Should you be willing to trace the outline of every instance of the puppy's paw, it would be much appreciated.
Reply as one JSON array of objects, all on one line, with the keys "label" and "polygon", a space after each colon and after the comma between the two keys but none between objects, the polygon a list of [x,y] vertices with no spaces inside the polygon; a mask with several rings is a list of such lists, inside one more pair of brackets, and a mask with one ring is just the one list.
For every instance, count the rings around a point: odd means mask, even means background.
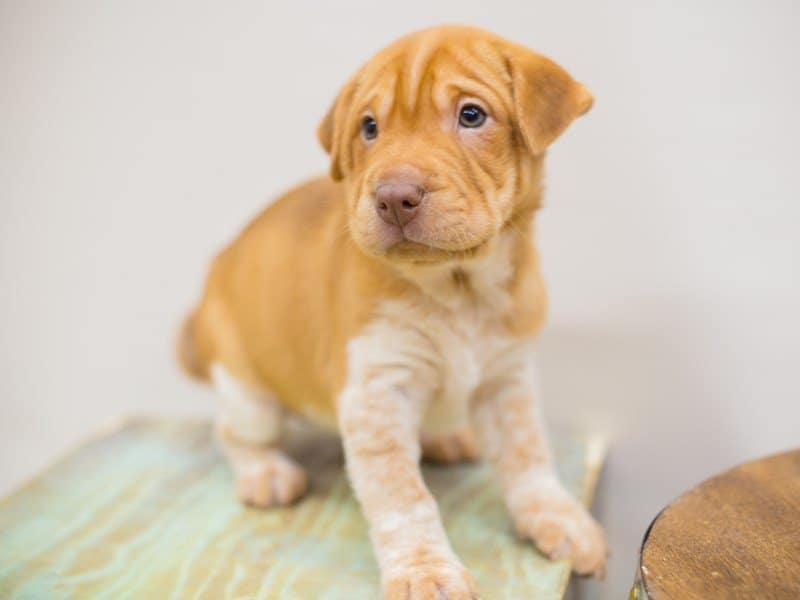
[{"label": "puppy's paw", "polygon": [[383,587],[383,599],[388,600],[474,600],[478,598],[475,584],[473,578],[457,560],[431,560],[426,559],[398,569],[393,569],[390,576],[386,578]]},{"label": "puppy's paw", "polygon": [[236,488],[238,497],[242,503],[253,507],[264,508],[289,505],[300,499],[307,489],[307,477],[305,471],[288,458],[277,451],[272,451],[261,460],[252,461],[235,469],[236,473]]},{"label": "puppy's paw", "polygon": [[444,463],[454,463],[464,461],[476,461],[479,455],[476,439],[470,428],[464,427],[449,432],[438,434],[423,434],[421,441],[423,457],[426,461]]},{"label": "puppy's paw", "polygon": [[518,533],[523,537],[532,540],[541,552],[552,560],[567,558],[571,560],[573,570],[579,575],[593,575],[599,578],[603,578],[608,550],[604,532],[600,526],[582,505],[578,502],[554,479],[544,482],[530,500],[518,505],[513,515]]}]

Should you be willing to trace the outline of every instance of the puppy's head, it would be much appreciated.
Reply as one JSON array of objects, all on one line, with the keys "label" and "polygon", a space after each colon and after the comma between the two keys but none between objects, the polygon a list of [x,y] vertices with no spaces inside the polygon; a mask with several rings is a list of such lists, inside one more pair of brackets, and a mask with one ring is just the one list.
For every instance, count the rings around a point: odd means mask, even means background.
[{"label": "puppy's head", "polygon": [[518,211],[536,200],[540,159],[548,145],[557,138],[574,118],[586,112],[593,102],[590,92],[552,61],[520,46],[477,29],[462,27],[438,27],[406,36],[378,53],[348,81],[319,127],[318,137],[331,158],[331,177],[344,182],[350,231],[355,242],[368,254],[399,261],[430,262],[464,258],[480,253]]}]

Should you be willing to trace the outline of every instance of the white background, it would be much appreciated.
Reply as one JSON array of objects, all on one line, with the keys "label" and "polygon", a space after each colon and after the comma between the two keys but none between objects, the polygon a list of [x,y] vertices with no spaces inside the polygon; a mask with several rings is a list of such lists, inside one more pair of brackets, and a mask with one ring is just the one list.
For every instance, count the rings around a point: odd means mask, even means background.
[{"label": "white background", "polygon": [[182,379],[172,363],[173,328],[197,296],[209,257],[273,195],[327,167],[313,131],[341,83],[380,46],[415,28],[448,21],[481,25],[551,55],[594,91],[597,105],[554,146],[549,157],[549,189],[538,227],[553,311],[540,350],[547,414],[560,425],[608,434],[612,447],[596,505],[614,551],[607,583],[585,587],[589,597],[623,598],[633,576],[638,543],[651,517],[674,496],[714,472],[743,460],[797,445],[800,431],[800,272],[800,198],[797,181],[800,158],[800,18],[793,2],[572,2],[407,0],[403,3],[12,2],[0,3],[0,489],[6,491],[113,416],[132,413],[209,414],[213,406],[209,392]]}]

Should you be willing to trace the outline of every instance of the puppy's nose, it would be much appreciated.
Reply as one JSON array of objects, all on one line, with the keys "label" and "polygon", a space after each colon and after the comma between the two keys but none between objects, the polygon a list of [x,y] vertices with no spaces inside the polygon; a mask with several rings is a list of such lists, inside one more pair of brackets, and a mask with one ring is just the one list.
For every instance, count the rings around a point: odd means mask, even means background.
[{"label": "puppy's nose", "polygon": [[406,182],[386,182],[378,185],[375,194],[376,211],[385,222],[402,227],[411,221],[416,215],[425,195],[425,191],[421,186]]}]

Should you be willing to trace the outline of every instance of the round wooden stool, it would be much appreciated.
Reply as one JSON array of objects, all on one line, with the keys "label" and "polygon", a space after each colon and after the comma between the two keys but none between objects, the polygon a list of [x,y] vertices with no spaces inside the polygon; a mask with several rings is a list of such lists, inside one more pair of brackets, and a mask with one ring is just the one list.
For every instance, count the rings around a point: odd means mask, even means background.
[{"label": "round wooden stool", "polygon": [[698,599],[735,598],[800,599],[800,449],[747,463],[707,480],[682,496],[664,509],[651,524],[643,540],[636,583],[630,595],[631,600]]}]

